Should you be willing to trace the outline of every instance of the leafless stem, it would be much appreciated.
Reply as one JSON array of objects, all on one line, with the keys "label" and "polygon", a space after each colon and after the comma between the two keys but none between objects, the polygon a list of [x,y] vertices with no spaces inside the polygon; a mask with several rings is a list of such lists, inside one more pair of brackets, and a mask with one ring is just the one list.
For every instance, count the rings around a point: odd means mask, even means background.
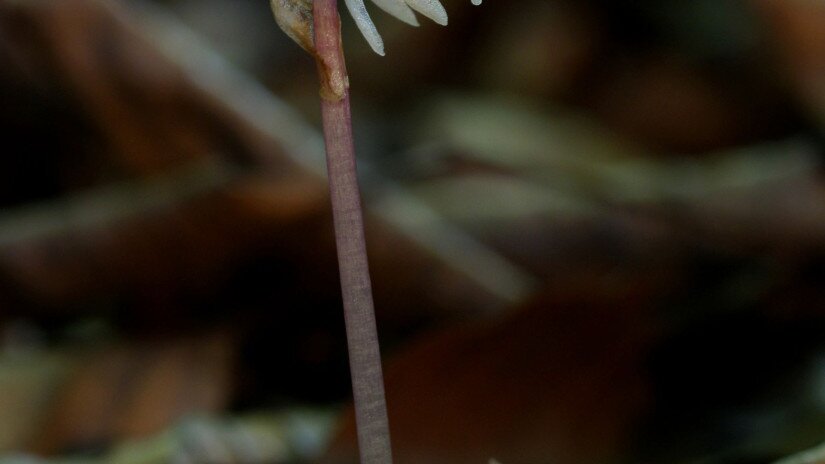
[{"label": "leafless stem", "polygon": [[337,9],[337,0],[315,0],[313,6],[315,45],[321,86],[322,116],[327,155],[327,165],[346,325],[359,447],[362,464],[388,464],[392,462],[387,414],[379,349],[365,241],[359,188],[357,182],[356,163],[353,142],[348,82],[340,34],[340,20]]}]

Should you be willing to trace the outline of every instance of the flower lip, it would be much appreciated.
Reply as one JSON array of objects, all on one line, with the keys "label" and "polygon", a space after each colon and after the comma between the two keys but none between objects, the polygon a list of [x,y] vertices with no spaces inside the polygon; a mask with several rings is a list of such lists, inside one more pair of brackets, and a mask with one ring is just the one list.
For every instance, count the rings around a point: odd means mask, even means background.
[{"label": "flower lip", "polygon": [[[413,26],[419,26],[415,13],[416,12],[441,25],[447,25],[448,19],[446,11],[439,0],[371,0],[375,5],[404,22]],[[373,50],[381,56],[385,54],[383,41],[370,17],[363,0],[345,0],[345,3],[357,26]],[[474,5],[480,5],[482,0],[471,0]]]},{"label": "flower lip", "polygon": [[373,50],[381,56],[385,56],[383,41],[368,13],[363,0],[345,0],[346,6],[356,23],[356,25]]}]

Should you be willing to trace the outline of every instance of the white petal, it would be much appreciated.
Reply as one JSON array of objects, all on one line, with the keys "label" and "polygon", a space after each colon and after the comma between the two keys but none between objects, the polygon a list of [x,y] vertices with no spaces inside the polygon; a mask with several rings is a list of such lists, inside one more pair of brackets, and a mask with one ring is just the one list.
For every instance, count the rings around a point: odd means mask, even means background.
[{"label": "white petal", "polygon": [[373,50],[379,55],[384,56],[384,48],[383,41],[368,13],[364,4],[363,0],[345,0],[345,4],[353,17],[357,26]]},{"label": "white petal", "polygon": [[437,0],[405,0],[410,7],[416,11],[429,18],[438,24],[443,25],[447,25],[448,21],[447,14],[440,2]]},{"label": "white petal", "polygon": [[372,0],[375,4],[388,13],[396,17],[404,22],[413,26],[420,26],[414,13],[404,1],[405,0]]}]

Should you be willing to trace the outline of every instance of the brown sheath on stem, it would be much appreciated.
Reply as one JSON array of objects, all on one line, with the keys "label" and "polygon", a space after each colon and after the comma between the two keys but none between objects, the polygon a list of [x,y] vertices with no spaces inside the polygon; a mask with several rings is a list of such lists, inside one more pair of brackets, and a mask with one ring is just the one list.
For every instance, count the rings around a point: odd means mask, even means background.
[{"label": "brown sheath on stem", "polygon": [[321,81],[322,114],[327,155],[327,165],[347,334],[351,375],[361,464],[388,464],[392,463],[387,413],[380,356],[365,242],[360,195],[358,185],[352,131],[348,82],[340,34],[340,20],[337,9],[337,0],[314,0],[313,9],[316,57]]}]

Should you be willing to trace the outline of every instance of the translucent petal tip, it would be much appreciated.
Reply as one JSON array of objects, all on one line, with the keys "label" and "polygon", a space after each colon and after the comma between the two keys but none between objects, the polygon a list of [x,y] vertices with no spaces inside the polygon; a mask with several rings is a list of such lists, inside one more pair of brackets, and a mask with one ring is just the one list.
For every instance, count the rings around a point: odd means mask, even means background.
[{"label": "translucent petal tip", "polygon": [[414,10],[420,13],[440,25],[447,25],[448,21],[448,17],[444,8],[438,0],[406,0],[407,4]]},{"label": "translucent petal tip", "polygon": [[372,0],[376,5],[388,13],[408,24],[417,27],[419,24],[414,12],[410,8],[403,0]]}]

